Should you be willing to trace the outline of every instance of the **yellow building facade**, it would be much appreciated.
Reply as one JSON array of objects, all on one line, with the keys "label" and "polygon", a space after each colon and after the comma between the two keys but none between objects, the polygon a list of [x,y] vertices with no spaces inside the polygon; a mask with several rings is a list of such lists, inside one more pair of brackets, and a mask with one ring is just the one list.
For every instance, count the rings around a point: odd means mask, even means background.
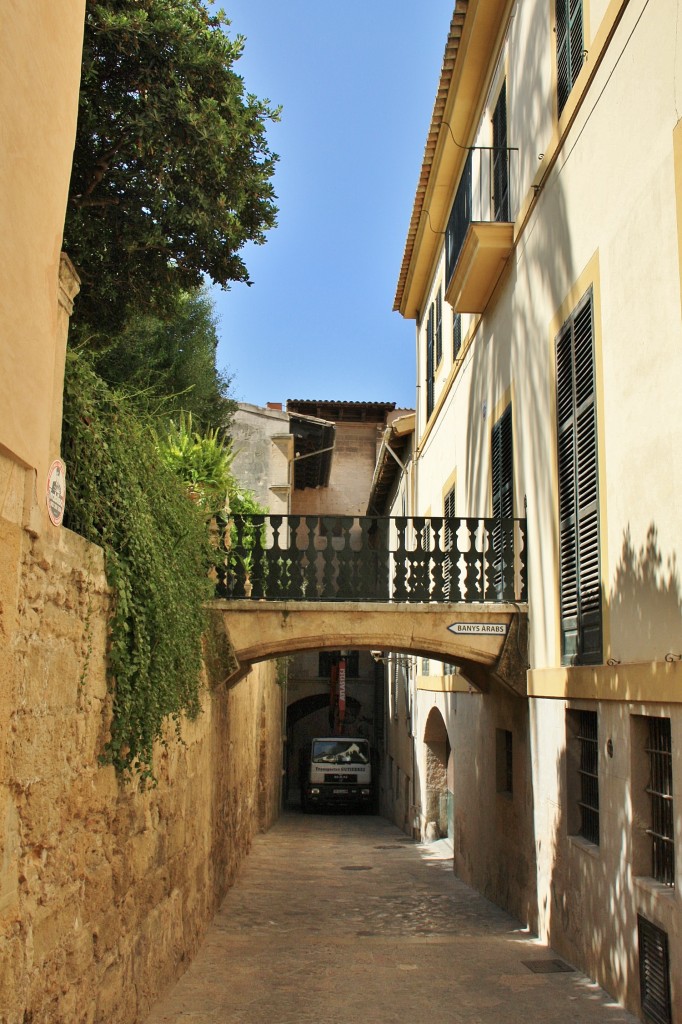
[{"label": "yellow building facade", "polygon": [[399,278],[395,309],[416,322],[418,391],[412,462],[400,488],[416,514],[526,518],[529,597],[528,700],[463,692],[462,679],[433,664],[412,670],[419,772],[417,811],[425,809],[430,714],[437,707],[446,731],[451,834],[457,872],[529,923],[566,958],[586,971],[635,1013],[664,1016],[682,1003],[682,909],[679,892],[682,863],[682,595],[678,566],[682,511],[677,480],[682,464],[682,439],[676,382],[682,376],[681,265],[682,52],[675,41],[680,14],[675,0],[652,4],[646,0],[458,0],[452,19]]}]

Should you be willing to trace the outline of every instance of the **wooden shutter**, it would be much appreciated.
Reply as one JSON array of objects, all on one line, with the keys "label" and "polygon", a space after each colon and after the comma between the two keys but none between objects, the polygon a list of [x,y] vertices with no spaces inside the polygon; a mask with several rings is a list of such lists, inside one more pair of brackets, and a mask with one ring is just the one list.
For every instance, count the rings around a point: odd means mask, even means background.
[{"label": "wooden shutter", "polygon": [[427,409],[426,407],[427,420],[432,415],[434,403],[434,306],[432,302],[429,312],[427,324],[427,348],[426,375]]},{"label": "wooden shutter", "polygon": [[638,936],[640,971],[641,1005],[647,1019],[658,1024],[672,1024],[672,1006],[670,986],[670,971],[668,941],[667,933],[642,916],[638,914]]},{"label": "wooden shutter", "polygon": [[453,318],[453,360],[457,359],[462,343],[462,331],[461,314],[455,312]]},{"label": "wooden shutter", "polygon": [[558,113],[560,115],[581,69],[584,60],[583,7],[583,0],[556,0],[557,87]]},{"label": "wooden shutter", "polygon": [[439,286],[435,304],[435,364],[436,368],[440,364],[442,357],[442,288]]},{"label": "wooden shutter", "polygon": [[504,598],[505,578],[509,574],[511,553],[504,550],[504,539],[510,524],[503,521],[513,519],[513,449],[512,408],[510,404],[494,426],[492,432],[492,499],[494,523],[493,530],[493,577],[498,599]]},{"label": "wooden shutter", "polygon": [[502,86],[493,114],[492,122],[493,132],[493,201],[494,221],[508,222],[510,218],[509,201],[509,191],[507,123],[506,81]]},{"label": "wooden shutter", "polygon": [[560,579],[562,654],[562,663],[597,663],[601,661],[602,630],[596,406],[595,401],[592,291],[585,296],[558,336],[556,345],[560,546]]}]

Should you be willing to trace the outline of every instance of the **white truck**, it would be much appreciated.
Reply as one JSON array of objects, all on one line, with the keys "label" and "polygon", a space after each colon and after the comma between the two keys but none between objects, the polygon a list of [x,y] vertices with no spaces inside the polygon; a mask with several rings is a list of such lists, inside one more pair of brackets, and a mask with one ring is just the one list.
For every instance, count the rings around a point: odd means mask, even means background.
[{"label": "white truck", "polygon": [[373,809],[373,793],[371,752],[368,740],[360,737],[319,737],[312,740],[309,754],[302,760],[300,781],[302,810],[307,811],[335,807],[341,807],[360,811]]}]

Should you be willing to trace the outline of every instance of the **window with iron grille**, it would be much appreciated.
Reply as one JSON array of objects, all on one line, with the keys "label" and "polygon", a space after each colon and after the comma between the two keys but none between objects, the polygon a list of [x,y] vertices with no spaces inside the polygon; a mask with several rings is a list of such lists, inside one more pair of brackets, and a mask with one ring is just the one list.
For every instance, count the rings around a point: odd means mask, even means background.
[{"label": "window with iron grille", "polygon": [[492,117],[493,139],[493,165],[492,169],[493,183],[493,200],[494,220],[500,222],[508,222],[510,218],[508,150],[507,135],[506,81],[502,86]]},{"label": "window with iron grille", "polygon": [[455,311],[453,319],[453,361],[457,359],[462,345],[462,329],[461,314],[456,312]]},{"label": "window with iron grille", "polygon": [[579,747],[579,799],[580,823],[578,835],[599,846],[599,797],[598,774],[598,717],[595,711],[578,711],[571,713],[577,717],[577,740]]},{"label": "window with iron grille", "polygon": [[594,664],[602,661],[602,611],[600,565],[597,423],[595,385],[592,293],[590,289],[563,326],[556,341],[557,395],[557,427],[560,534],[560,585],[562,664]]},{"label": "window with iron grille", "polygon": [[674,829],[672,779],[672,744],[670,718],[649,718],[649,733],[647,751],[649,757],[650,773],[649,784],[647,788],[651,803],[651,826],[647,830],[652,846],[652,877],[667,885],[673,886],[675,882],[675,864]]},{"label": "window with iron grille", "polygon": [[672,1024],[672,1005],[671,1000],[668,937],[664,931],[642,916],[638,915],[638,934],[641,1004],[645,1017],[656,1024]]},{"label": "window with iron grille", "polygon": [[432,302],[429,312],[427,322],[427,335],[426,339],[427,343],[426,354],[426,416],[428,421],[433,411],[434,405],[434,347],[435,317],[434,306]]},{"label": "window with iron grille", "polygon": [[561,115],[570,93],[583,65],[584,57],[583,0],[556,0],[555,10],[556,14],[557,82],[557,96],[558,114]]},{"label": "window with iron grille", "polygon": [[493,529],[493,571],[496,590],[501,597],[503,590],[506,554],[503,549],[504,532],[503,520],[513,518],[513,449],[512,408],[510,403],[501,417],[493,426],[491,442],[492,477],[492,509],[495,522]]}]

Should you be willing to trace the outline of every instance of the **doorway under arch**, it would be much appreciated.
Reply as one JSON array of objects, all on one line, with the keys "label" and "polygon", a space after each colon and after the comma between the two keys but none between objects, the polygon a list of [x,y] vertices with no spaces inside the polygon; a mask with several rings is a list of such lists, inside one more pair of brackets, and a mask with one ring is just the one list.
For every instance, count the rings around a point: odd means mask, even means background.
[{"label": "doorway under arch", "polygon": [[451,749],[446,726],[440,710],[433,706],[428,716],[424,729],[425,763],[426,767],[424,812],[425,816],[427,837],[435,839],[453,836],[453,826],[452,793],[448,786],[448,769],[451,756]]}]

